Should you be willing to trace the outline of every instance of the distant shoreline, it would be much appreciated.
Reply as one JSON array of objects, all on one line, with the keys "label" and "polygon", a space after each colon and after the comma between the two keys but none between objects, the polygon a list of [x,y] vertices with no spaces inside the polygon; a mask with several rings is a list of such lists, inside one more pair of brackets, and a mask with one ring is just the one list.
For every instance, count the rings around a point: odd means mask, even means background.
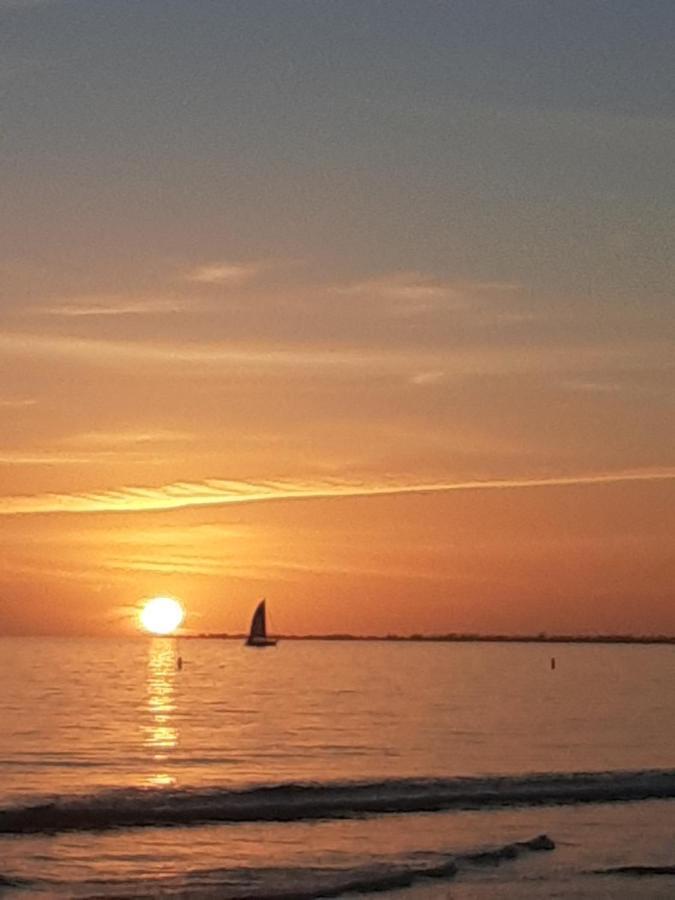
[{"label": "distant shoreline", "polygon": [[[661,635],[483,635],[476,634],[404,635],[367,635],[363,636],[347,634],[318,634],[314,635],[276,635],[277,639],[283,641],[384,642],[429,643],[519,643],[566,644],[656,644],[675,645],[675,636]],[[184,639],[218,640],[245,640],[246,634],[208,633],[181,635]]]}]

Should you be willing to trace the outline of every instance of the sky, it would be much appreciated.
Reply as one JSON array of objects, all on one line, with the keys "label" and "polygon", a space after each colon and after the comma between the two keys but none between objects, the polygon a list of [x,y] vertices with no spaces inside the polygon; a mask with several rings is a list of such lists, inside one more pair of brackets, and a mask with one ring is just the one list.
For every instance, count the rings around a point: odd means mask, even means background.
[{"label": "sky", "polygon": [[671,63],[675,8],[670,0],[454,0],[413,3],[394,0],[0,0],[0,634],[126,634],[136,630],[135,611],[144,598],[169,594],[182,599],[188,631],[244,631],[257,598],[266,595],[274,629],[284,633],[675,633],[675,521],[673,275],[675,220],[675,71]]}]

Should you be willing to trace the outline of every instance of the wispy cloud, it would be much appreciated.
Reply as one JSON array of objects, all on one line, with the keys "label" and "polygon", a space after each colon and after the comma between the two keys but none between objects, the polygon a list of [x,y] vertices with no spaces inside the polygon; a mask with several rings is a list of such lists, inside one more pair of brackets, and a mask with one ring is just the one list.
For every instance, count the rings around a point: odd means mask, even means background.
[{"label": "wispy cloud", "polygon": [[608,394],[615,393],[623,389],[625,390],[625,385],[616,382],[602,381],[595,381],[579,379],[572,379],[562,382],[562,387],[568,390],[576,392],[596,394]]},{"label": "wispy cloud", "polygon": [[436,308],[440,305],[462,305],[463,295],[452,285],[417,272],[407,271],[338,286],[334,289],[337,293],[346,296],[361,298],[365,301],[377,299],[389,301],[392,312],[406,316],[419,315]]},{"label": "wispy cloud", "polygon": [[23,449],[10,449],[0,452],[0,465],[19,466],[31,466],[44,465],[65,467],[75,465],[79,466],[92,465],[119,460],[142,459],[149,457],[160,448],[165,448],[169,445],[191,442],[194,436],[186,432],[157,430],[145,432],[94,432],[73,435],[65,439],[55,442],[49,450]]},{"label": "wispy cloud", "polygon": [[255,277],[264,267],[262,263],[247,263],[216,262],[198,266],[187,273],[187,280],[208,285],[238,285]]},{"label": "wispy cloud", "polygon": [[91,446],[95,447],[102,446],[119,446],[123,447],[144,444],[180,443],[194,439],[194,435],[188,432],[169,430],[157,430],[153,431],[118,431],[107,432],[97,431],[74,435],[65,443],[80,446]]},{"label": "wispy cloud", "polygon": [[0,398],[0,409],[17,409],[36,405],[37,401],[32,398],[15,399],[7,398]]},{"label": "wispy cloud", "polygon": [[124,361],[137,360],[147,363],[165,363],[228,364],[276,367],[343,367],[366,368],[376,363],[390,366],[400,360],[400,355],[385,351],[364,352],[361,348],[326,349],[319,347],[306,347],[261,345],[255,346],[217,342],[188,343],[123,340],[110,340],[57,335],[42,335],[25,332],[6,332],[0,332],[0,347],[8,351],[33,357],[37,355],[69,357],[102,365],[108,363],[117,364]]},{"label": "wispy cloud", "polygon": [[513,283],[439,279],[417,271],[404,271],[337,286],[333,289],[340,294],[368,299],[389,300],[392,313],[403,316],[416,316],[440,308],[464,308],[470,300],[475,300],[478,296],[512,293],[520,290],[520,285]]},{"label": "wispy cloud", "polygon": [[[101,449],[57,450],[51,451],[11,450],[0,453],[0,465],[17,466],[40,466],[59,467],[95,465],[99,465],[103,462],[118,462],[120,458],[120,447],[105,450]],[[129,460],[131,454],[125,454],[125,460]]]},{"label": "wispy cloud", "polygon": [[440,370],[434,370],[418,372],[411,376],[410,381],[412,384],[420,386],[431,385],[437,384],[443,381],[445,377],[445,371],[438,369]]},{"label": "wispy cloud", "polygon": [[145,316],[179,311],[185,308],[185,301],[166,298],[137,298],[119,297],[114,296],[74,298],[45,307],[37,307],[32,310],[34,314],[68,318],[130,316]]},{"label": "wispy cloud", "polygon": [[433,493],[473,490],[513,490],[537,488],[671,480],[675,479],[675,468],[631,470],[523,479],[503,479],[430,483],[392,479],[365,481],[326,479],[311,481],[267,481],[253,482],[212,479],[196,483],[180,482],[160,487],[125,487],[115,490],[67,494],[43,494],[31,496],[9,496],[0,499],[0,515],[60,513],[87,513],[156,511],[201,506],[210,506],[298,499],[325,499],[341,497],[363,497],[398,494]]},{"label": "wispy cloud", "polygon": [[377,371],[411,378],[420,373],[445,373],[446,377],[513,373],[546,372],[574,375],[603,371],[618,363],[625,372],[670,365],[670,345],[665,341],[637,341],[587,345],[571,343],[555,346],[479,346],[447,350],[410,347],[376,348],[343,345],[336,348],[323,344],[255,343],[211,341],[193,342],[185,341],[113,340],[62,335],[43,335],[26,332],[0,331],[0,349],[21,357],[69,358],[98,366],[124,367],[134,360],[145,366],[171,364],[210,366],[223,368],[248,366],[276,375],[281,369],[303,371]]}]

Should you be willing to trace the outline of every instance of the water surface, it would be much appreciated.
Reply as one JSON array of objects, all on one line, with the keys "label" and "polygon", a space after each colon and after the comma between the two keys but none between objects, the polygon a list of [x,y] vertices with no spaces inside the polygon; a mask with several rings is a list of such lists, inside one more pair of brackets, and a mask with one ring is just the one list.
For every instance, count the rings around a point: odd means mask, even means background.
[{"label": "water surface", "polygon": [[[381,878],[381,873],[435,865],[480,847],[525,840],[544,830],[557,830],[568,849],[499,865],[490,875],[466,865],[453,881],[453,890],[479,890],[492,879],[515,896],[529,896],[535,873],[548,872],[551,882],[536,881],[539,896],[555,896],[555,878],[592,878],[587,867],[631,861],[669,863],[665,835],[672,834],[673,816],[675,783],[673,695],[675,648],[669,646],[320,642],[287,642],[260,652],[236,642],[163,639],[133,640],[74,639],[2,639],[3,690],[0,702],[0,794],[3,872],[24,896],[167,896],[273,896],[285,885],[289,896],[319,896],[326,879]],[[639,803],[619,803],[622,785],[661,784]],[[476,804],[436,802],[467,786],[483,792]],[[224,821],[233,802],[253,804],[254,814],[248,821]],[[605,896],[627,888],[618,877],[604,877]],[[312,786],[315,820],[296,792]],[[596,796],[583,798],[582,773],[590,773]],[[21,816],[35,827],[31,836],[14,827]],[[365,807],[354,800],[354,781],[368,799]],[[568,850],[572,834],[584,835],[575,852]],[[439,890],[415,881],[413,892]],[[260,786],[272,787],[272,795],[255,793]],[[561,783],[570,796],[555,795]],[[578,808],[578,798],[596,801]]]}]

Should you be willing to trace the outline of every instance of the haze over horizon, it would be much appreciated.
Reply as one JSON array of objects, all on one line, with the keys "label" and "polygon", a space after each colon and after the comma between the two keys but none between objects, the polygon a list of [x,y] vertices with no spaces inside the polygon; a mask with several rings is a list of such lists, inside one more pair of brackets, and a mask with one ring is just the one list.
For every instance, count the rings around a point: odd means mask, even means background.
[{"label": "haze over horizon", "polygon": [[160,0],[0,0],[0,98],[3,118],[0,313],[0,634],[121,634],[136,629],[133,612],[143,597],[170,594],[182,599],[190,631],[242,632],[258,596],[267,595],[274,628],[284,633],[675,633],[673,334],[675,96],[671,41],[675,19],[673,3],[457,0],[453,3]]}]

